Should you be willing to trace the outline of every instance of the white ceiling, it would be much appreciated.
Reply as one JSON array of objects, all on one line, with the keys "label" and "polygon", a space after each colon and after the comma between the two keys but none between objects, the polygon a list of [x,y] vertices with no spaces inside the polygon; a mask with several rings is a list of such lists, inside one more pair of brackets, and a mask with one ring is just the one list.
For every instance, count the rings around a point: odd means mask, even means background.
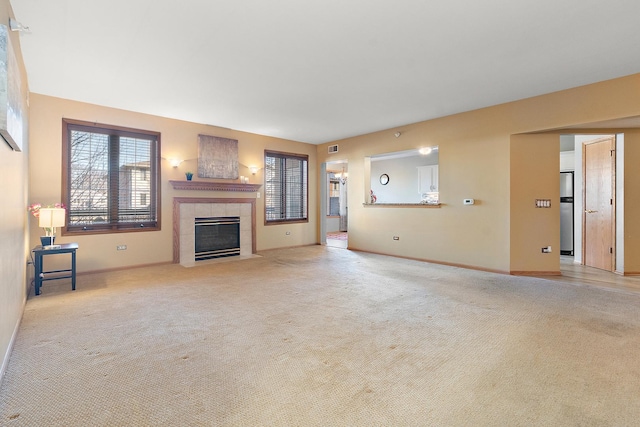
[{"label": "white ceiling", "polygon": [[640,72],[640,1],[636,0],[322,0],[182,0],[10,0],[17,20],[31,29],[20,36],[31,92],[316,144],[362,134]]}]

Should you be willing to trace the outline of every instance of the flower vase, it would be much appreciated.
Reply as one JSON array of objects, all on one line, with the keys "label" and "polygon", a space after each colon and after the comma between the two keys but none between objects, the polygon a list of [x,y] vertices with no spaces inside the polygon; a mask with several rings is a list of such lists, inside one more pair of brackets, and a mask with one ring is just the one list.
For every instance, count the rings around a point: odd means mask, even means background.
[{"label": "flower vase", "polygon": [[54,244],[55,236],[40,236],[41,245],[44,247],[45,246],[50,246]]}]

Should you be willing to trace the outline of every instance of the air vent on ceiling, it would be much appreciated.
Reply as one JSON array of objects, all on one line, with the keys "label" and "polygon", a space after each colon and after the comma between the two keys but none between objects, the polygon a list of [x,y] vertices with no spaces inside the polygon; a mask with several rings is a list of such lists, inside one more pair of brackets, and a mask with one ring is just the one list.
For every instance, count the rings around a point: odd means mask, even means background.
[{"label": "air vent on ceiling", "polygon": [[338,145],[330,145],[332,146],[328,146],[328,153],[337,153],[338,151]]}]

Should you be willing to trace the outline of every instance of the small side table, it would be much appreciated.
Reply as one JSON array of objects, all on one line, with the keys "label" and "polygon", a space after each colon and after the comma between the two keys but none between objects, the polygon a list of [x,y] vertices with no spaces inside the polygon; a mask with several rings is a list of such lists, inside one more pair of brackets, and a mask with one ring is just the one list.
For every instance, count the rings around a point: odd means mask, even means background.
[{"label": "small side table", "polygon": [[[76,290],[76,251],[78,248],[78,243],[67,243],[65,244],[57,245],[50,247],[36,246],[32,251],[35,257],[34,263],[35,267],[35,277],[34,281],[35,287],[35,295],[40,295],[40,290],[43,281],[52,280],[56,280],[66,278],[72,278],[72,290]],[[43,257],[47,255],[60,254],[71,253],[71,269],[47,271],[43,271]],[[51,278],[46,276],[50,274],[54,274]]]}]

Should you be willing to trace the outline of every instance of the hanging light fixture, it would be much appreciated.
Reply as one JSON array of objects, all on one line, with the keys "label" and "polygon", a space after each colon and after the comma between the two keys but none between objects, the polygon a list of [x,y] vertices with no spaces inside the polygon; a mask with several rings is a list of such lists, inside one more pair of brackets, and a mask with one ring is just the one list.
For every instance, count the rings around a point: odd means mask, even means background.
[{"label": "hanging light fixture", "polygon": [[342,172],[336,173],[333,175],[337,178],[338,178],[341,184],[345,185],[347,181],[348,173],[346,172],[345,171],[343,166]]}]

